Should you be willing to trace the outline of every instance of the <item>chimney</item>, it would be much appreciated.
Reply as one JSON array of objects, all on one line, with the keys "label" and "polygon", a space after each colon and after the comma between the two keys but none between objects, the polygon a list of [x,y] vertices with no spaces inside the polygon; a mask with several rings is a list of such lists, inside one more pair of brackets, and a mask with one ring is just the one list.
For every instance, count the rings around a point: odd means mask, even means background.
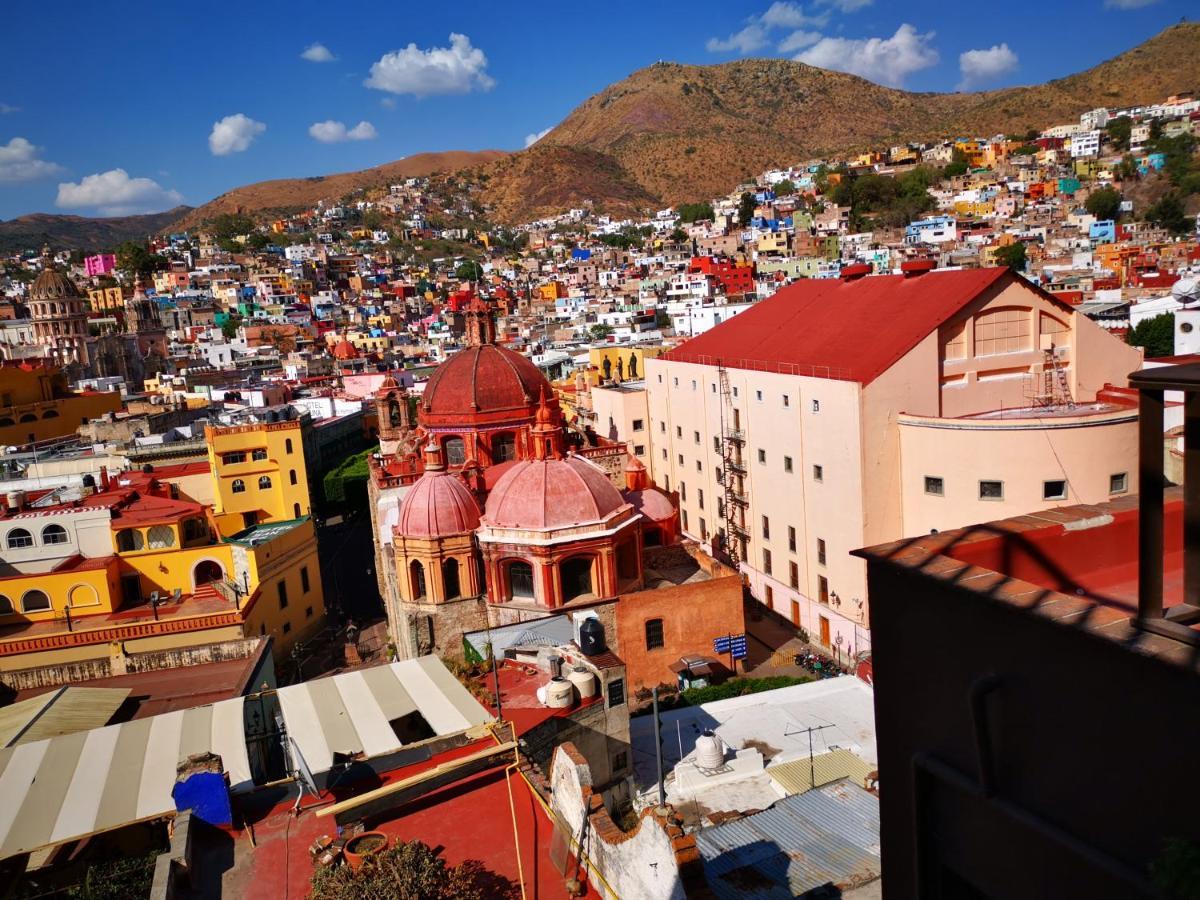
[{"label": "chimney", "polygon": [[100,470],[100,483],[102,492],[107,492],[110,487],[110,481],[107,466],[102,466]]},{"label": "chimney", "polygon": [[840,273],[841,277],[846,282],[858,280],[872,272],[872,265],[865,263],[860,263],[841,267]]},{"label": "chimney", "polygon": [[935,265],[934,261],[930,259],[915,259],[902,262],[900,267],[901,271],[905,278],[914,278],[924,274],[934,269]]}]

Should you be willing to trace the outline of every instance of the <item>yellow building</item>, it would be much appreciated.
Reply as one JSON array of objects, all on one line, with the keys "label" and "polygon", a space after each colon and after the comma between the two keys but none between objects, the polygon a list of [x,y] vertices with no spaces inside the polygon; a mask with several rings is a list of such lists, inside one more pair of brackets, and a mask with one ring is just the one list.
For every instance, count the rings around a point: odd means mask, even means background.
[{"label": "yellow building", "polygon": [[[296,641],[311,639],[324,626],[325,608],[314,523],[309,516],[308,486],[298,421],[207,429],[211,462],[168,467],[161,472],[129,472],[112,481],[103,473],[98,483],[27,496],[14,495],[0,519],[0,623],[0,672],[213,643],[249,636],[272,635],[277,660],[286,661]],[[184,492],[213,497],[211,507]]]},{"label": "yellow building", "polygon": [[210,468],[213,474],[215,499],[213,514],[221,534],[229,536],[251,526],[296,520],[310,514],[310,496],[299,420],[291,420],[216,427],[210,426],[205,429]]},{"label": "yellow building", "polygon": [[662,345],[648,346],[630,346],[611,345],[593,348],[589,352],[589,383],[595,385],[607,380],[618,383],[641,380],[645,378],[645,361],[656,357],[666,349]]},{"label": "yellow building", "polygon": [[[119,286],[105,288],[90,289],[87,294],[89,306],[94,312],[105,312],[112,313],[118,311],[123,311],[127,296],[125,290]],[[132,296],[131,292],[128,296]]]},{"label": "yellow building", "polygon": [[115,392],[94,392],[74,393],[69,390],[65,375],[55,367],[6,361],[0,368],[0,445],[20,445],[73,435],[78,427],[90,420],[121,409],[121,396]]}]

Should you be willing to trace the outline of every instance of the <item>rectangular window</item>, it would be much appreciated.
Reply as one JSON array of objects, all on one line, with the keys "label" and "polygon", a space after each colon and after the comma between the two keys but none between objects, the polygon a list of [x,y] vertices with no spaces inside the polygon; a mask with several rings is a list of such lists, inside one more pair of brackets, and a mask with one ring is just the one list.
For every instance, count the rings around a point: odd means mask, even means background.
[{"label": "rectangular window", "polygon": [[1062,500],[1067,498],[1067,482],[1064,480],[1048,480],[1043,482],[1043,500]]},{"label": "rectangular window", "polygon": [[763,398],[763,393],[761,390],[757,390],[756,393],[756,400],[761,401]]},{"label": "rectangular window", "polygon": [[824,565],[826,564],[826,544],[824,539],[817,538],[817,559],[819,564]]},{"label": "rectangular window", "polygon": [[708,538],[708,535],[706,521],[702,516],[699,521],[700,528],[700,532],[701,540],[705,542]]},{"label": "rectangular window", "polygon": [[767,575],[772,575],[772,564],[771,553],[769,549],[764,548],[762,552],[763,573]]},{"label": "rectangular window", "polygon": [[682,454],[677,454],[678,465],[682,466],[684,463],[684,459]]},{"label": "rectangular window", "polygon": [[790,552],[796,552],[796,529],[792,526],[788,526],[788,547]]},{"label": "rectangular window", "polygon": [[628,766],[628,757],[625,751],[616,753],[613,759],[613,771],[618,772],[625,770]]},{"label": "rectangular window", "polygon": [[720,453],[720,440],[718,436],[713,436],[713,451],[716,453]]},{"label": "rectangular window", "polygon": [[640,419],[634,419],[632,422],[632,431],[638,432],[644,430],[644,420]]},{"label": "rectangular window", "polygon": [[979,499],[984,500],[1003,500],[1003,482],[996,480],[981,480],[979,483]]},{"label": "rectangular window", "polygon": [[636,456],[645,456],[645,449],[644,445],[634,445],[634,452]]},{"label": "rectangular window", "polygon": [[305,612],[306,618],[312,618],[314,610],[312,606],[307,606]]},{"label": "rectangular window", "polygon": [[682,526],[685,532],[689,529],[688,522],[688,513],[686,509],[681,511]]},{"label": "rectangular window", "polygon": [[820,413],[820,401],[814,398],[811,403],[812,413]]},{"label": "rectangular window", "polygon": [[1110,494],[1119,494],[1127,492],[1128,488],[1128,478],[1127,473],[1118,473],[1110,476],[1110,486],[1109,490]]},{"label": "rectangular window", "polygon": [[279,606],[280,609],[285,609],[288,605],[287,586],[285,581],[280,581],[277,586]]},{"label": "rectangular window", "polygon": [[680,497],[681,501],[686,501],[687,497],[686,486],[685,482],[681,481],[679,484]]},{"label": "rectangular window", "polygon": [[677,438],[681,438],[682,436],[682,429],[681,425],[676,427]]},{"label": "rectangular window", "polygon": [[818,601],[823,604],[828,604],[829,600],[829,589],[827,576],[818,576]]},{"label": "rectangular window", "polygon": [[792,457],[788,456],[784,456],[784,470],[787,474],[793,472],[793,462]]},{"label": "rectangular window", "polygon": [[665,421],[660,421],[660,433],[665,433],[666,431],[666,425]]},{"label": "rectangular window", "polygon": [[761,517],[762,536],[765,540],[770,538],[770,527],[769,518],[765,515]]},{"label": "rectangular window", "polygon": [[819,482],[823,482],[823,465],[813,465],[813,477],[814,481]]},{"label": "rectangular window", "polygon": [[701,460],[696,460],[696,470],[697,472],[701,472],[703,471],[702,467],[702,463]]},{"label": "rectangular window", "polygon": [[799,589],[799,583],[798,564],[795,562],[789,562],[789,578],[790,586],[794,589]]},{"label": "rectangular window", "polygon": [[308,593],[310,590],[310,582],[308,569],[305,565],[300,568],[300,577],[303,593]]},{"label": "rectangular window", "polygon": [[608,707],[613,708],[625,704],[625,688],[623,679],[615,679],[608,684]]},{"label": "rectangular window", "polygon": [[284,622],[282,629],[283,634],[287,634],[290,633],[292,627],[290,622]]},{"label": "rectangular window", "polygon": [[783,405],[786,408],[790,407],[790,396],[786,394],[782,395]]},{"label": "rectangular window", "polygon": [[765,585],[765,604],[770,607],[773,607],[773,587],[770,585]]},{"label": "rectangular window", "polygon": [[257,461],[265,461],[268,457],[267,449],[260,449],[262,448],[252,451],[252,460]]},{"label": "rectangular window", "polygon": [[645,628],[646,649],[651,650],[658,649],[665,645],[663,619],[651,619],[646,621]]},{"label": "rectangular window", "polygon": [[698,505],[700,509],[704,509],[704,494],[703,489],[698,489],[697,492]]},{"label": "rectangular window", "polygon": [[926,494],[937,496],[944,496],[944,479],[939,476],[924,476],[924,490]]},{"label": "rectangular window", "polygon": [[242,452],[235,453],[229,453],[223,454],[222,459],[223,464],[228,465],[241,463],[245,461],[246,455]]},{"label": "rectangular window", "polygon": [[697,382],[696,380],[692,380],[691,385],[692,385],[692,389],[693,391],[697,390]]},{"label": "rectangular window", "polygon": [[662,458],[665,460],[669,457],[668,456],[666,448],[662,448],[661,451]]},{"label": "rectangular window", "polygon": [[757,459],[760,464],[765,464],[766,460],[766,454],[765,450],[761,448],[757,450]]},{"label": "rectangular window", "polygon": [[694,431],[694,443],[699,444],[701,439],[700,438],[700,431]]},{"label": "rectangular window", "polygon": [[720,467],[716,467],[714,471],[715,479],[718,484],[723,484],[723,472]]}]

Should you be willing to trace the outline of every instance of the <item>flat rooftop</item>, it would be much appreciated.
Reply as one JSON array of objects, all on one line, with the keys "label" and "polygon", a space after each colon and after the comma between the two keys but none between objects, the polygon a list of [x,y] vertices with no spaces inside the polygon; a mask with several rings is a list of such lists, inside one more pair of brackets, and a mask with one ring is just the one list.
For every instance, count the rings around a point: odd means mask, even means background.
[{"label": "flat rooftop", "polygon": [[1036,419],[1076,417],[1126,412],[1136,415],[1136,405],[1124,405],[1108,402],[1091,402],[1071,404],[1061,403],[1045,406],[1029,406],[996,410],[963,416],[960,418],[971,420]]}]

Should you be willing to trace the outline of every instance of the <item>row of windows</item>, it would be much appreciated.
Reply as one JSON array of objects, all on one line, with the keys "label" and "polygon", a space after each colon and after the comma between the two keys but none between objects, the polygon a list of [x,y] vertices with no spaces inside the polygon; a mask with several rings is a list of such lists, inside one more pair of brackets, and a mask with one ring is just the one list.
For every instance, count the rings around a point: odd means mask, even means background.
[{"label": "row of windows", "polygon": [[[35,545],[34,535],[27,529],[19,527],[8,530],[5,539],[7,548],[11,550],[28,548]],[[69,542],[69,534],[63,526],[56,524],[51,524],[44,527],[40,533],[41,543],[47,545],[64,544]]]},{"label": "row of windows", "polygon": [[[1004,500],[1004,482],[1000,480],[986,479],[978,481],[978,500]],[[1068,496],[1068,482],[1064,479],[1051,479],[1043,481],[1042,496],[1044,500],[1065,500]],[[924,476],[924,492],[930,496],[945,497],[945,479],[940,476]],[[1128,489],[1128,472],[1111,474],[1109,490],[1110,495],[1124,494]]]},{"label": "row of windows", "polygon": [[[34,589],[25,592],[21,599],[21,612],[28,613],[47,611],[51,609],[51,602],[49,596],[43,591]],[[0,595],[0,615],[13,614],[16,610],[11,599],[4,595]]]},{"label": "row of windows", "polygon": [[[287,585],[285,580],[280,580],[277,585],[279,609],[286,609],[288,605],[288,601]],[[308,570],[306,566],[300,567],[300,576],[302,591],[305,594],[309,593],[311,588]],[[312,612],[310,606],[307,610],[306,615],[311,616]]]},{"label": "row of windows", "polygon": [[[31,413],[27,413],[20,416],[19,423],[28,423],[38,421],[38,415]],[[55,410],[51,409],[44,412],[41,417],[43,419],[50,419],[59,417],[59,413]],[[0,427],[12,426],[17,423],[10,417],[2,417],[0,420]]]},{"label": "row of windows", "polygon": [[[240,464],[247,460],[247,452],[230,452],[222,455],[222,464],[227,465]],[[250,459],[253,461],[264,461],[268,459],[268,451],[264,448],[258,448],[250,451]]]},{"label": "row of windows", "polygon": [[[259,476],[258,483],[259,490],[268,490],[272,488],[273,484],[272,479],[268,475]],[[231,484],[232,493],[242,493],[246,491],[246,482],[242,479],[234,479]],[[298,479],[296,470],[289,470],[289,481],[292,486],[298,484]]]},{"label": "row of windows", "polygon": [[[820,401],[814,398],[811,402],[812,413],[820,413]],[[781,394],[782,404],[784,408],[790,408],[790,394]],[[760,402],[763,401],[763,390],[756,390],[756,400]],[[735,385],[732,389],[732,395],[736,400],[739,396],[739,388]],[[694,378],[691,382],[691,387],[693,391],[698,390],[698,383]],[[714,382],[710,384],[711,392],[715,394],[718,389],[717,384]],[[674,387],[679,387],[679,377],[674,377],[673,381]],[[663,383],[663,377],[661,373],[657,376],[659,384]]]}]

